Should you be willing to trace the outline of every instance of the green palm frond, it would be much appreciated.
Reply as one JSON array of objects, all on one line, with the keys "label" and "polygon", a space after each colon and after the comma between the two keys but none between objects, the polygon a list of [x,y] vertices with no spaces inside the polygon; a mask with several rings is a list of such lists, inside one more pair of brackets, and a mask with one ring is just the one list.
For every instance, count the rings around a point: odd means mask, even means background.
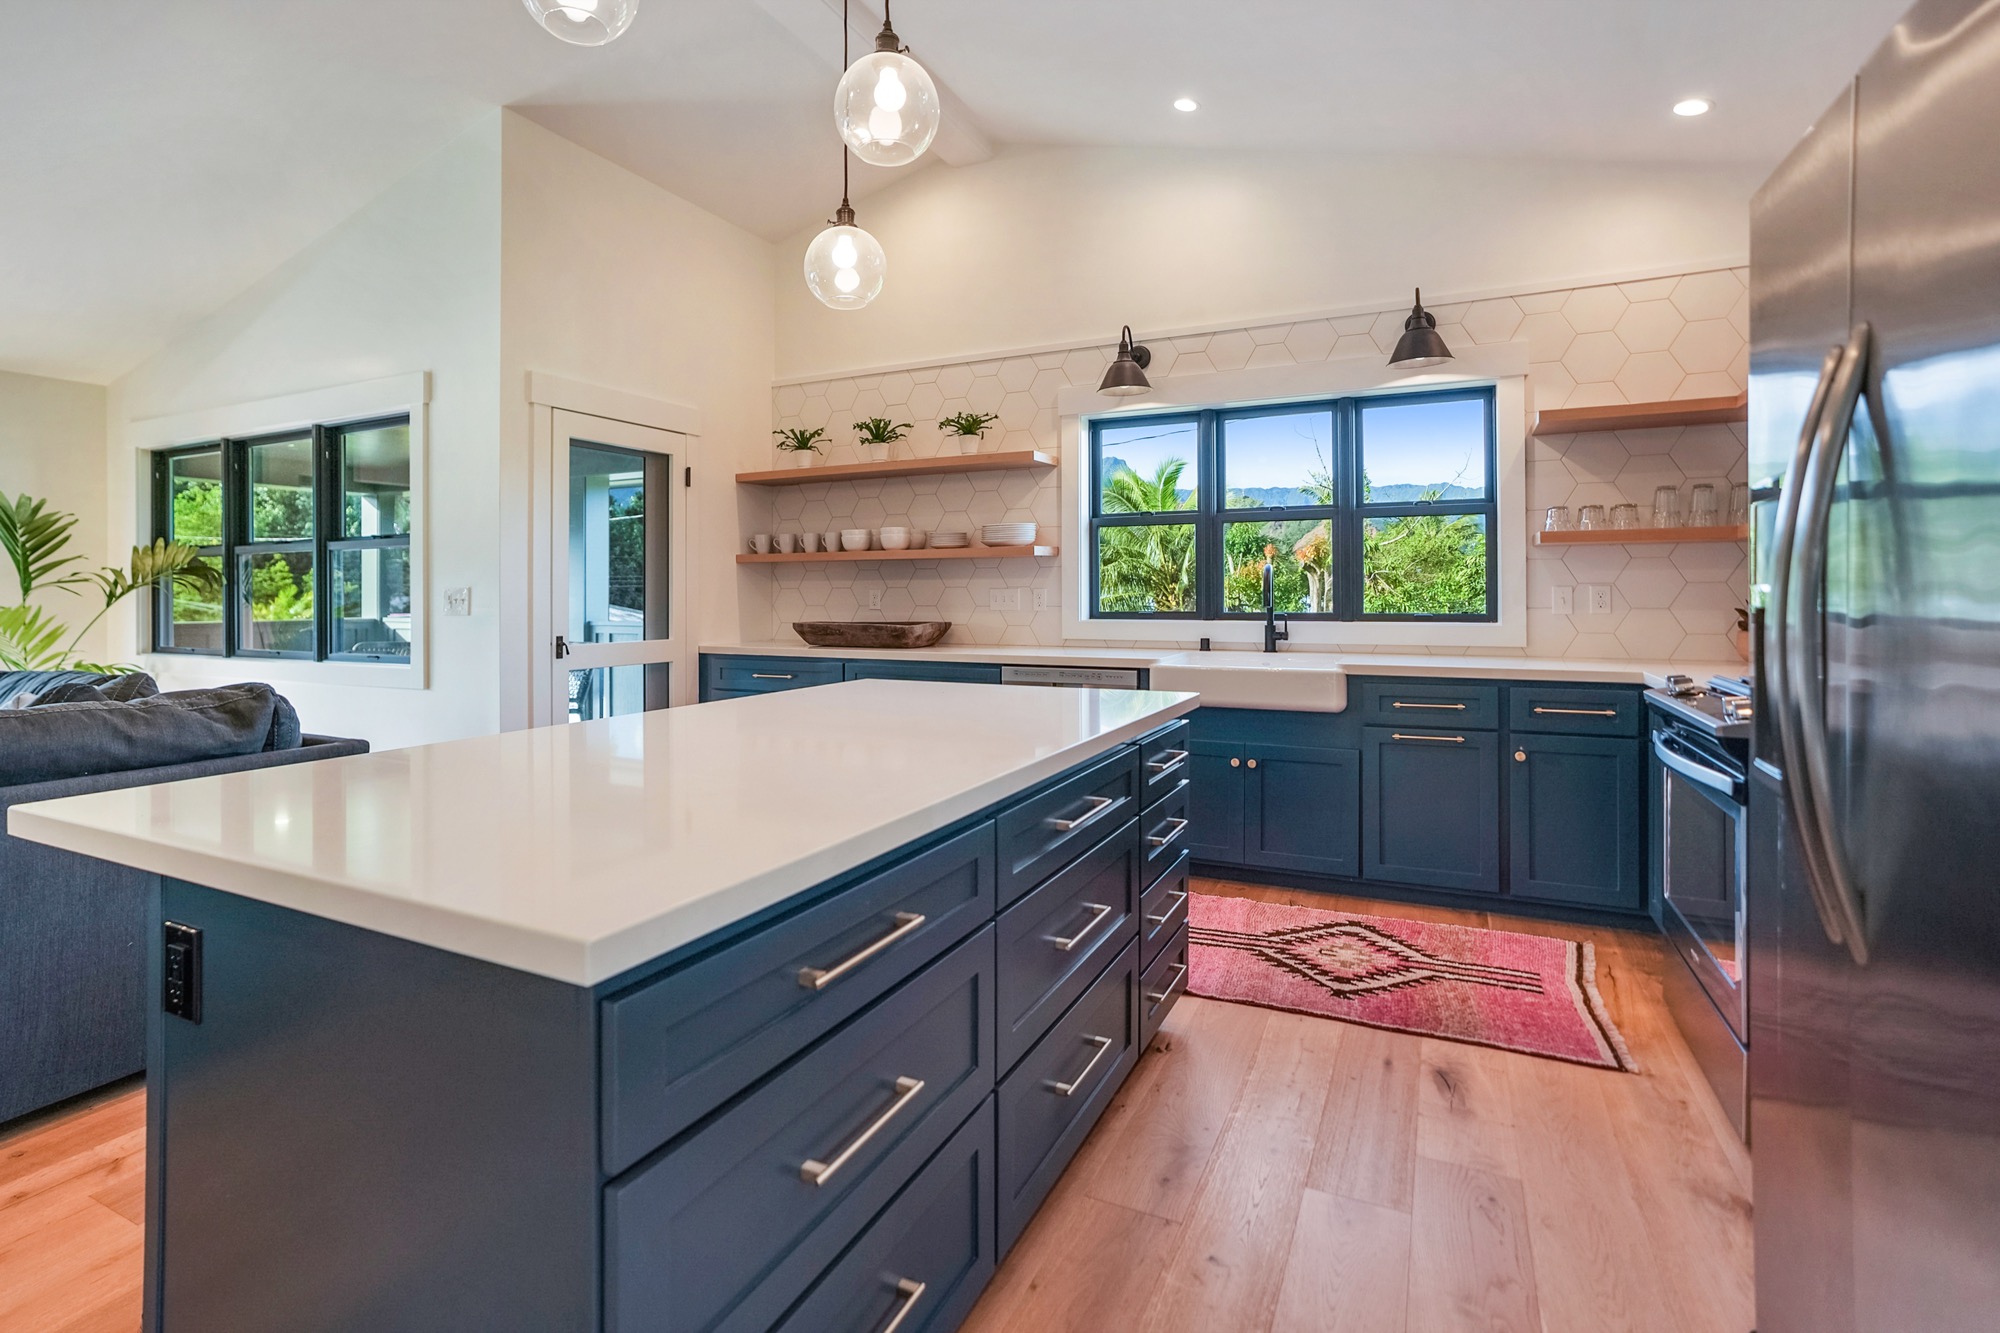
[{"label": "green palm frond", "polygon": [[66,626],[40,608],[27,605],[0,606],[0,665],[10,670],[48,670],[62,668],[65,657],[62,642],[67,630]]},{"label": "green palm frond", "polygon": [[48,509],[46,502],[24,494],[11,500],[0,494],[0,545],[14,566],[23,600],[39,585],[70,586],[82,581],[74,572],[56,578],[57,572],[83,558],[76,555],[59,555],[78,519],[72,514]]},{"label": "green palm frond", "polygon": [[133,546],[128,569],[104,567],[87,575],[102,591],[107,608],[138,589],[157,585],[166,580],[195,596],[212,597],[221,595],[221,571],[212,563],[207,563],[195,548],[161,538],[150,546]]}]

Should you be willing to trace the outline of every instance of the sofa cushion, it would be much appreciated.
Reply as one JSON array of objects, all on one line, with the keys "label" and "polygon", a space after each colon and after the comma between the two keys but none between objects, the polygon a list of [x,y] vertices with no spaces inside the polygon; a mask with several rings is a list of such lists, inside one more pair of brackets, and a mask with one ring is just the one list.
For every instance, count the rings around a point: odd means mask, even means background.
[{"label": "sofa cushion", "polygon": [[47,671],[0,671],[0,708],[25,706],[14,702],[18,697],[27,701],[60,684],[78,682],[96,685],[108,682],[112,678],[102,673],[63,670]]},{"label": "sofa cushion", "polygon": [[53,686],[37,695],[18,695],[16,699],[26,699],[30,707],[40,707],[68,703],[95,702],[109,702],[107,694],[96,685],[82,681],[67,681]]},{"label": "sofa cushion", "polygon": [[0,712],[0,787],[184,763],[214,758],[255,753],[271,748],[279,697],[267,684],[240,685],[161,694],[128,702],[80,702]]},{"label": "sofa cushion", "polygon": [[282,695],[274,695],[275,703],[270,731],[263,749],[269,751],[298,749],[302,743],[302,729],[297,711],[290,701]]},{"label": "sofa cushion", "polygon": [[112,676],[108,682],[97,687],[111,701],[122,702],[157,696],[160,692],[157,682],[147,673],[135,671]]}]

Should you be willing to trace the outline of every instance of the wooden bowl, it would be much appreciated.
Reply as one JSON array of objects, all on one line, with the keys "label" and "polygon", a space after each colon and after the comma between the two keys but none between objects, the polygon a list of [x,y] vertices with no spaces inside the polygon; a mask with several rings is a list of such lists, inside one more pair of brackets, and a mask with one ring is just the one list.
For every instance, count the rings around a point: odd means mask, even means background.
[{"label": "wooden bowl", "polygon": [[939,642],[951,628],[952,622],[938,621],[917,622],[794,622],[792,627],[809,646],[833,648],[863,648],[918,649],[930,647]]}]

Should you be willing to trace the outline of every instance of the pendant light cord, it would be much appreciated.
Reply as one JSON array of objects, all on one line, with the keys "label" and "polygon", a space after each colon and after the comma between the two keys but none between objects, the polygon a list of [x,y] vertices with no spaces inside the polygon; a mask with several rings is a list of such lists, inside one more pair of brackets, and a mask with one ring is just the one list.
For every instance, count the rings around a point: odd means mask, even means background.
[{"label": "pendant light cord", "polygon": [[[842,67],[844,71],[851,66],[850,37],[850,0],[843,0],[843,58]],[[851,211],[850,186],[850,157],[848,148],[844,140],[842,146],[843,174],[843,197],[842,208],[843,212]]]}]

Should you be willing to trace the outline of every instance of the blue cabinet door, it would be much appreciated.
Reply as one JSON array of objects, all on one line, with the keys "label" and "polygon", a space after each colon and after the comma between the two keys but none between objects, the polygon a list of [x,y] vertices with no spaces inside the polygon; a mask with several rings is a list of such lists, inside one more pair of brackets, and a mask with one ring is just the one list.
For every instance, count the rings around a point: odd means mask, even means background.
[{"label": "blue cabinet door", "polygon": [[1195,740],[1189,742],[1191,779],[1189,847],[1195,859],[1230,864],[1244,864],[1246,801],[1246,747],[1236,743]]},{"label": "blue cabinet door", "polygon": [[1510,855],[1510,896],[1630,910],[1642,908],[1644,896],[1640,783],[1643,775],[1641,741],[1600,737],[1514,733],[1509,763]]},{"label": "blue cabinet door", "polygon": [[1248,746],[1244,771],[1246,788],[1243,853],[1245,864],[1352,878],[1360,874],[1361,755],[1356,750],[1272,745]]},{"label": "blue cabinet door", "polygon": [[1497,893],[1500,888],[1500,757],[1498,733],[1368,726],[1363,733],[1363,866],[1366,879],[1463,891]]}]

